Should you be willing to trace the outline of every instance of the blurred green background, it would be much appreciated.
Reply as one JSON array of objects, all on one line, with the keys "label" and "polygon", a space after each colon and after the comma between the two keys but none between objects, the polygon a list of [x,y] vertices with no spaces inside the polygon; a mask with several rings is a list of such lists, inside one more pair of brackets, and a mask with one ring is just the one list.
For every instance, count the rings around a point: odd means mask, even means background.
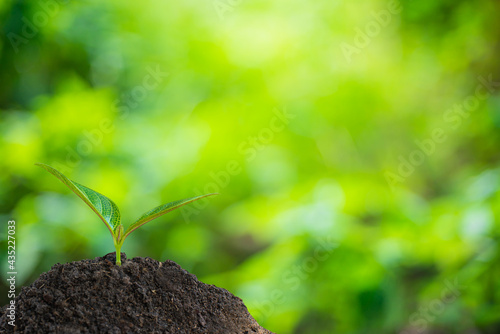
[{"label": "blurred green background", "polygon": [[499,2],[491,0],[460,1],[254,1],[238,0],[180,1],[1,1],[0,6],[0,119],[1,305],[6,304],[7,220],[16,219],[18,288],[29,284],[56,263],[92,258],[114,251],[112,239],[102,221],[56,178],[32,164],[42,162],[57,168],[72,179],[110,197],[120,206],[125,226],[156,205],[217,190],[221,195],[164,216],[136,231],[123,245],[128,257],[147,256],[160,260],[174,260],[201,280],[222,287],[241,297],[257,321],[276,333],[500,333],[500,251],[498,247],[500,206],[500,127]]}]

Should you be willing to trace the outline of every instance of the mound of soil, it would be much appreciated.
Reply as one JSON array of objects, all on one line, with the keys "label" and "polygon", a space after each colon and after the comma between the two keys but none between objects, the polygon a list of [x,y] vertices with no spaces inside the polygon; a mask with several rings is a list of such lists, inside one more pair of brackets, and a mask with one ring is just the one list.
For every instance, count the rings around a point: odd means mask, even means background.
[{"label": "mound of soil", "polygon": [[249,313],[242,300],[224,289],[198,281],[195,275],[191,274],[172,261],[159,262],[153,259],[136,257],[128,261],[122,252],[122,266],[115,266],[115,252],[102,257],[65,264],[56,264],[28,287],[23,287],[16,299],[16,327],[9,326],[5,305],[0,312],[0,332],[37,333],[208,333],[272,333],[260,326]]}]

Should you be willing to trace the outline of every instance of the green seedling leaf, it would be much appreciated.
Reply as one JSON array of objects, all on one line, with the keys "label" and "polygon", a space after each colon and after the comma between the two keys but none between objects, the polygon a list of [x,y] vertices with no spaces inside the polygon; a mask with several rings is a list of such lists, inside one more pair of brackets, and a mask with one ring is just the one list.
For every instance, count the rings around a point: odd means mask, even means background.
[{"label": "green seedling leaf", "polygon": [[125,233],[124,238],[128,236],[131,232],[150,221],[159,217],[182,206],[193,202],[208,196],[218,195],[218,193],[212,193],[185,199],[175,201],[156,207],[149,211],[143,214],[139,219],[129,226]]},{"label": "green seedling leaf", "polygon": [[120,225],[120,213],[118,208],[115,203],[105,196],[93,190],[71,180],[54,168],[45,164],[37,163],[37,165],[43,168],[55,176],[60,180],[86,203],[101,219],[103,221],[114,237],[115,231]]},{"label": "green seedling leaf", "polygon": [[91,189],[69,179],[54,168],[50,166],[41,163],[37,163],[37,165],[45,169],[54,175],[59,179],[82,199],[103,221],[111,233],[116,251],[116,264],[121,266],[121,255],[120,251],[125,239],[131,232],[150,221],[158,217],[187,204],[208,196],[216,195],[216,193],[207,194],[199,196],[172,202],[167,204],[161,205],[147,212],[143,215],[127,229],[125,233],[121,221],[121,217],[118,208],[115,203],[105,196]]}]

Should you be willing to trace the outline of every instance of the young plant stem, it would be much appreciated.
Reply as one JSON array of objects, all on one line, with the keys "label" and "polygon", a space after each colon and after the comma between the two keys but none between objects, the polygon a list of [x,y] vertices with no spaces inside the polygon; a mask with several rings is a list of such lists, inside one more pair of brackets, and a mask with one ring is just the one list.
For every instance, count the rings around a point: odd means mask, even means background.
[{"label": "young plant stem", "polygon": [[113,237],[114,244],[116,251],[115,255],[116,259],[116,265],[121,266],[121,247],[123,244],[125,237],[124,239],[123,230],[123,225],[120,224],[114,232],[112,233]]},{"label": "young plant stem", "polygon": [[117,243],[115,244],[116,254],[116,265],[121,266],[121,248],[122,244],[121,243]]}]

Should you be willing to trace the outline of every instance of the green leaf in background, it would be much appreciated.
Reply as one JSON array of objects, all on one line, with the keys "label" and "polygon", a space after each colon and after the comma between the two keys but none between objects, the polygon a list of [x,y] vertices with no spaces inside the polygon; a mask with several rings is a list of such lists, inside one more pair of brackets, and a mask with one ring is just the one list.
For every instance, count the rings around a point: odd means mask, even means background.
[{"label": "green leaf in background", "polygon": [[54,168],[45,164],[39,163],[35,164],[45,169],[59,179],[75,193],[98,215],[108,228],[113,236],[117,227],[120,226],[120,213],[118,208],[115,203],[105,196],[89,188],[70,180],[64,175]]},{"label": "green leaf in background", "polygon": [[218,195],[218,193],[212,193],[185,199],[180,200],[161,205],[143,214],[139,219],[129,226],[125,233],[124,238],[130,234],[134,230],[150,221],[159,217],[182,206],[206,197],[214,195]]}]

